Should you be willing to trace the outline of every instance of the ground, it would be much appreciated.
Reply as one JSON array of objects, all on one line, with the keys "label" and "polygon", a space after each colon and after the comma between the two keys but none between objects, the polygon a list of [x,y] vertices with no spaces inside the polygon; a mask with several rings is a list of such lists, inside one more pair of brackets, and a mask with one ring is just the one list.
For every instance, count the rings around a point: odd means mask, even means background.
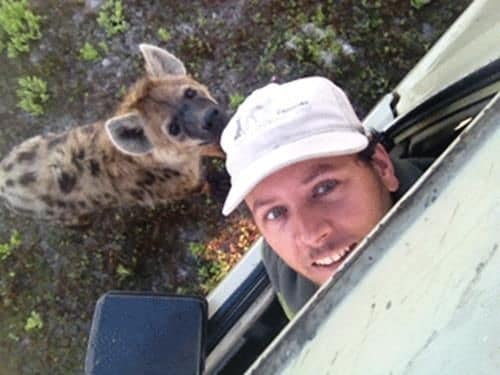
[{"label": "ground", "polygon": [[[271,80],[285,81],[306,75],[324,75],[334,80],[347,91],[361,118],[382,95],[393,88],[469,3],[465,0],[433,1],[419,8],[425,1],[408,0],[340,1],[273,0],[247,1],[177,1],[88,0],[28,1],[33,12],[40,16],[40,39],[29,42],[29,51],[8,58],[6,50],[0,54],[0,158],[21,141],[36,134],[62,130],[110,116],[127,87],[144,72],[138,46],[142,42],[158,45],[171,51],[183,60],[194,77],[207,84],[216,98],[232,112],[244,96]],[[15,216],[4,209],[0,210],[0,374],[76,374],[82,372],[87,339],[95,302],[102,293],[111,289],[206,294],[256,237],[256,230],[241,210],[228,220],[220,215],[221,202],[208,195],[199,196],[156,209],[113,210],[97,214],[87,228],[66,228]],[[16,93],[19,77],[36,76],[47,82],[48,100],[39,102],[43,114],[36,116],[17,106],[20,100]],[[221,162],[206,161],[207,173],[220,173]],[[122,5],[123,12],[104,9],[107,3]],[[9,39],[0,26],[0,46]]]}]

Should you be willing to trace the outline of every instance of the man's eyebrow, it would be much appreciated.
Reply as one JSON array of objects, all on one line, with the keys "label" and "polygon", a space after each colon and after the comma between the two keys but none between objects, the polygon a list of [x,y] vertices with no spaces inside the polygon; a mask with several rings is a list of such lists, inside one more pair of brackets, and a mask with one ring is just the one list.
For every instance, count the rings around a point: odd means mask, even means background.
[{"label": "man's eyebrow", "polygon": [[252,207],[252,212],[256,212],[260,207],[268,205],[273,203],[274,201],[274,199],[257,199],[253,202]]},{"label": "man's eyebrow", "polygon": [[323,163],[325,164],[320,164],[313,167],[310,173],[302,180],[302,184],[308,184],[322,174],[328,172],[332,171],[336,169],[338,169],[334,166],[335,165]]}]

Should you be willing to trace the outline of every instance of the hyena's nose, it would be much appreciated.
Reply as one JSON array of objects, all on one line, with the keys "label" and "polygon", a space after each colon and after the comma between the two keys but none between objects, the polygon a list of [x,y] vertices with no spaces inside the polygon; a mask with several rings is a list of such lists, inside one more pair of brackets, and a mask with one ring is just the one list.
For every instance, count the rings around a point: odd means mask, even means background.
[{"label": "hyena's nose", "polygon": [[227,123],[227,117],[224,111],[220,107],[215,106],[207,111],[202,126],[203,130],[205,130],[215,134],[219,134]]}]

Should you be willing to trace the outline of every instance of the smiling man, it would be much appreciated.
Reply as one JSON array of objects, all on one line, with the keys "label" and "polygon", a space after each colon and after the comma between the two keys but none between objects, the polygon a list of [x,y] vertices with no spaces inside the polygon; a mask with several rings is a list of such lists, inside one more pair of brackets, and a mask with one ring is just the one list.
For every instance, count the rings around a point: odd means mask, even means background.
[{"label": "smiling man", "polygon": [[222,134],[221,144],[227,155],[226,167],[231,177],[231,188],[223,208],[224,215],[230,214],[241,202],[245,201],[266,243],[263,250],[263,260],[275,290],[289,317],[298,311],[316,289],[334,275],[348,255],[372,229],[390,208],[394,202],[420,174],[420,170],[410,165],[398,171],[384,147],[366,133],[344,92],[329,80],[321,77],[309,77],[283,84],[272,83],[253,92],[238,109]]}]

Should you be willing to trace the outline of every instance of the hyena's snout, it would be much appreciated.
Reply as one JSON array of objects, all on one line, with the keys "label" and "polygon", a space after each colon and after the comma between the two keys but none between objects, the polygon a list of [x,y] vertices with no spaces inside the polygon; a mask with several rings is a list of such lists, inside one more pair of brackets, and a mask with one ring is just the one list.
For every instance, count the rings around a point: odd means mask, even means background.
[{"label": "hyena's snout", "polygon": [[176,120],[179,126],[180,131],[185,133],[188,137],[201,140],[204,143],[217,143],[219,140],[222,132],[228,121],[228,117],[224,109],[217,104],[206,98],[199,98],[199,99],[184,105],[179,112]]},{"label": "hyena's snout", "polygon": [[227,115],[221,107],[217,105],[213,105],[207,109],[201,126],[202,132],[206,132],[209,140],[214,142],[219,140],[222,132],[228,121]]}]

